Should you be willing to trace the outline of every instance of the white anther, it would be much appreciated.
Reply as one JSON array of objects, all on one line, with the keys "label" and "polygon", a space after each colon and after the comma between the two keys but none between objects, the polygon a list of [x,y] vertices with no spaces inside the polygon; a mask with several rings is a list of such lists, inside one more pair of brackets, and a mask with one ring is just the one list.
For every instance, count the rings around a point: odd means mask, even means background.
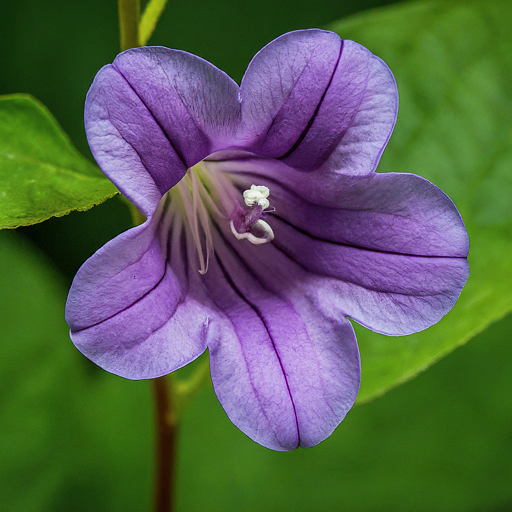
[{"label": "white anther", "polygon": [[260,219],[252,225],[264,232],[264,237],[257,237],[250,232],[240,233],[237,232],[234,226],[233,221],[230,221],[231,230],[235,237],[239,240],[246,239],[253,244],[257,245],[266,243],[271,242],[274,238],[274,233],[272,229],[268,223]]},{"label": "white anther", "polygon": [[245,203],[247,206],[251,207],[257,204],[262,207],[263,210],[269,207],[270,204],[268,198],[270,192],[267,186],[261,186],[251,185],[251,188],[245,191],[244,191],[243,195]]}]

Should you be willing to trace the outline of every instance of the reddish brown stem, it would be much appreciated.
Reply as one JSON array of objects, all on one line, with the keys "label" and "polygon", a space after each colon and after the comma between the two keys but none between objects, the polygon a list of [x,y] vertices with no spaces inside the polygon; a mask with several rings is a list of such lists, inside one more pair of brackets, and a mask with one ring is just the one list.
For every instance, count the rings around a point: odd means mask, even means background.
[{"label": "reddish brown stem", "polygon": [[172,393],[172,389],[165,377],[153,379],[153,386],[155,399],[156,417],[156,448],[155,503],[154,508],[155,512],[172,512],[174,507],[175,472],[176,460],[178,427],[175,413]]}]

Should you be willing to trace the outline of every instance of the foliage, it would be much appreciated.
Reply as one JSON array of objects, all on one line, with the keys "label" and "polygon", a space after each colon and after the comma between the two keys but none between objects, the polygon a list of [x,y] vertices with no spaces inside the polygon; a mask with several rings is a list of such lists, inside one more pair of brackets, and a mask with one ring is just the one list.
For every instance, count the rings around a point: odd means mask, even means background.
[{"label": "foliage", "polygon": [[104,201],[117,193],[115,186],[103,176],[99,169],[79,154],[53,117],[43,105],[28,95],[17,94],[0,97],[0,228],[14,228],[44,221],[51,217],[64,215],[73,210],[86,210]]}]

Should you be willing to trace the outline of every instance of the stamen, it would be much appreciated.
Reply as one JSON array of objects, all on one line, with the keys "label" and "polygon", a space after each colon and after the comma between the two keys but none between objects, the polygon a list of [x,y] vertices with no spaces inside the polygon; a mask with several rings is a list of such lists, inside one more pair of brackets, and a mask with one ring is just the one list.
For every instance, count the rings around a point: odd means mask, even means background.
[{"label": "stamen", "polygon": [[222,213],[213,200],[205,186],[201,180],[202,179],[196,179],[199,190],[199,194],[201,198],[203,198],[215,214],[221,218],[226,219],[229,217]]},{"label": "stamen", "polygon": [[[206,245],[206,259],[202,246],[198,220],[201,220],[201,226],[206,236],[209,231],[209,225],[205,226],[203,219],[198,219],[198,208],[202,203],[194,192],[194,186],[188,172],[183,179],[177,184],[177,188],[185,209],[187,220],[197,252],[200,267],[199,272],[204,275],[207,270],[209,259],[209,250],[208,239]],[[190,196],[192,193],[192,201]]]},{"label": "stamen", "polygon": [[231,178],[229,178],[222,172],[217,170],[212,172],[197,164],[197,168],[207,171],[201,174],[201,181],[204,181],[205,186],[209,187],[210,192],[206,192],[208,196],[212,196],[210,200],[214,197],[226,214],[223,218],[228,218],[232,211],[233,205],[238,202],[239,194],[234,185]]},{"label": "stamen", "polygon": [[203,263],[199,272],[203,275],[207,272],[211,253],[213,253],[213,241],[210,226],[209,216],[202,199],[199,195],[198,188],[198,182],[201,183],[196,177],[192,169],[190,169],[190,175],[192,186],[193,199],[196,205],[195,210],[201,224],[202,229],[205,235],[206,241],[206,264]]},{"label": "stamen", "polygon": [[253,184],[249,190],[244,191],[243,195],[245,203],[247,206],[251,207],[257,204],[262,207],[263,210],[269,207],[270,204],[267,198],[268,198],[270,192],[267,186],[257,186]]}]

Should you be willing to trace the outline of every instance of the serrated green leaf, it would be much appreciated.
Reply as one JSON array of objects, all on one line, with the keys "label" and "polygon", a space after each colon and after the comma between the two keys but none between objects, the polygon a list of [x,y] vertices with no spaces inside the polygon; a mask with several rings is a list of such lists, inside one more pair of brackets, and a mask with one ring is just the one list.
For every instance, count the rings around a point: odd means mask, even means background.
[{"label": "serrated green leaf", "polygon": [[17,94],[0,97],[0,229],[11,228],[38,223],[54,216],[62,216],[73,210],[86,210],[104,201],[117,193],[115,186],[103,175],[96,166],[88,162],[75,148],[49,112],[42,104],[28,95]]},{"label": "serrated green leaf", "polygon": [[341,21],[330,27],[343,38],[357,41],[385,60],[395,75],[400,95],[400,110],[395,130],[378,168],[379,172],[399,171],[419,174],[442,188],[456,203],[466,223],[471,243],[469,281],[452,311],[434,327],[414,335],[396,338],[385,337],[356,326],[361,353],[363,372],[359,401],[365,401],[410,378],[512,310],[512,151],[512,39],[509,34],[512,23],[512,3],[506,0],[443,1],[409,3],[369,12]]}]

